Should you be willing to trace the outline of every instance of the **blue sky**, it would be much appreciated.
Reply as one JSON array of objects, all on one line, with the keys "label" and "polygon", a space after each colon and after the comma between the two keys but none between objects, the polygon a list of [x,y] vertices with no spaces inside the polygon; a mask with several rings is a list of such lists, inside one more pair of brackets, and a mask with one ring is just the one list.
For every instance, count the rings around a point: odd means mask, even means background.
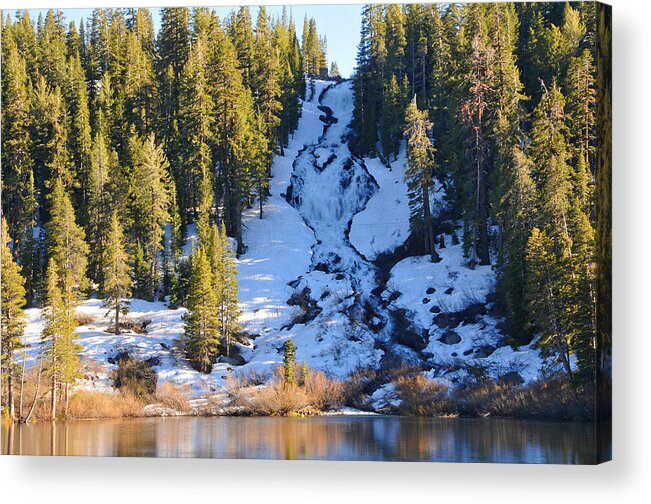
[{"label": "blue sky", "polygon": [[[361,23],[361,5],[294,5],[288,5],[292,12],[296,23],[299,39],[302,33],[303,19],[305,15],[316,18],[318,33],[326,35],[328,44],[327,51],[328,62],[336,61],[343,76],[350,76],[355,65],[355,58]],[[65,8],[63,10],[67,21],[75,20],[77,23],[82,18],[88,19],[93,9]],[[160,12],[158,8],[150,8],[156,29],[160,26]],[[282,12],[282,7],[274,6],[267,6],[268,13],[273,16],[279,16]],[[221,7],[214,7],[219,16],[223,17],[231,10],[237,7]],[[47,10],[31,9],[30,14],[35,20],[42,11],[43,15]],[[254,23],[257,15],[257,7],[252,6],[252,15]]]}]

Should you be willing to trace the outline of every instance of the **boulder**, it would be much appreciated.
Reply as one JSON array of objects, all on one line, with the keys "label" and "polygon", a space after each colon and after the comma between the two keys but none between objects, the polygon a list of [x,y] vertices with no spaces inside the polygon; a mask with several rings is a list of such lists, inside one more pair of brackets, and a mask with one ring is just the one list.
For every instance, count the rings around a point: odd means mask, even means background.
[{"label": "boulder", "polygon": [[475,350],[474,354],[474,358],[485,358],[489,356],[495,351],[495,347],[494,347],[490,345],[485,345]]},{"label": "boulder", "polygon": [[444,332],[444,334],[438,339],[443,343],[449,345],[453,345],[457,344],[461,341],[461,337],[455,332],[451,330]]}]

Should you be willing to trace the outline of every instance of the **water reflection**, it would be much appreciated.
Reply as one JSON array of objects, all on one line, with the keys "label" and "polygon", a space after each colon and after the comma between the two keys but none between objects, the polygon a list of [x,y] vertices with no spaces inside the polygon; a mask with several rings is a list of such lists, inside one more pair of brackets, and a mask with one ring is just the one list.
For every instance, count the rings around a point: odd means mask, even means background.
[{"label": "water reflection", "polygon": [[[596,428],[593,424],[557,423],[488,419],[436,419],[417,417],[345,416],[339,417],[287,418],[197,418],[191,417],[108,420],[59,423],[44,422],[26,426],[2,426],[2,454],[169,457],[290,459],[429,461],[584,464],[594,463],[597,457]],[[610,444],[601,448],[609,451]]]}]

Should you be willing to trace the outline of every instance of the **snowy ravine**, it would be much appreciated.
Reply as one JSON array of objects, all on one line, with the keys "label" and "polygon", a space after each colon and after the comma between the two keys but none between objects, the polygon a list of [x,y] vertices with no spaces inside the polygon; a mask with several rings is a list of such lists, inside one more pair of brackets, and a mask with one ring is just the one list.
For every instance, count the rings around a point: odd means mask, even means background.
[{"label": "snowy ravine", "polygon": [[[246,251],[238,260],[241,323],[252,340],[239,348],[246,363],[240,367],[217,361],[210,375],[198,374],[183,358],[176,345],[183,332],[183,309],[170,310],[163,303],[132,300],[130,321],[149,321],[146,334],[111,334],[104,331],[111,323],[99,300],[90,299],[77,309],[94,321],[78,328],[88,378],[80,386],[110,390],[114,357],[122,350],[139,359],[155,358],[159,380],[191,385],[196,396],[220,392],[229,374],[268,373],[282,361],[282,345],[290,337],[297,346],[297,361],[341,379],[361,367],[381,368],[406,364],[420,365],[427,376],[454,384],[465,378],[469,366],[480,366],[494,379],[516,371],[526,383],[540,376],[542,361],[536,349],[525,347],[515,350],[506,345],[498,316],[487,298],[494,288],[494,272],[490,266],[467,267],[460,245],[452,245],[451,235],[444,237],[447,247],[439,251],[443,261],[433,264],[424,256],[378,262],[402,246],[409,237],[409,206],[404,174],[404,149],[388,169],[379,159],[360,159],[351,154],[346,140],[353,109],[352,82],[316,81],[309,100],[303,102],[302,118],[283,156],[275,157],[269,195],[260,220],[257,205],[245,212],[243,220]],[[37,354],[44,320],[40,309],[29,309],[26,335],[27,359],[33,362]],[[384,385],[372,396],[378,408],[391,399],[391,384]],[[432,207],[436,212],[444,205],[441,187],[432,194]],[[197,239],[190,228],[186,254]]]}]

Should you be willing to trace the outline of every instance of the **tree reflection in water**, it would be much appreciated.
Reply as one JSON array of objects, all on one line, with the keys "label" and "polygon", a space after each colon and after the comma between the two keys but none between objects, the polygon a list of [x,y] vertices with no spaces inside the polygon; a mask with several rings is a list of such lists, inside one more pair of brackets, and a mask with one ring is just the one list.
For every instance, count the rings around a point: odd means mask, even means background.
[{"label": "tree reflection in water", "polygon": [[25,426],[4,425],[2,429],[2,454],[170,457],[349,460],[480,462],[583,464],[594,463],[597,457],[595,424],[523,421],[496,419],[437,419],[421,417],[345,416],[326,416],[309,418],[185,417],[107,420],[58,423],[43,422]]}]

